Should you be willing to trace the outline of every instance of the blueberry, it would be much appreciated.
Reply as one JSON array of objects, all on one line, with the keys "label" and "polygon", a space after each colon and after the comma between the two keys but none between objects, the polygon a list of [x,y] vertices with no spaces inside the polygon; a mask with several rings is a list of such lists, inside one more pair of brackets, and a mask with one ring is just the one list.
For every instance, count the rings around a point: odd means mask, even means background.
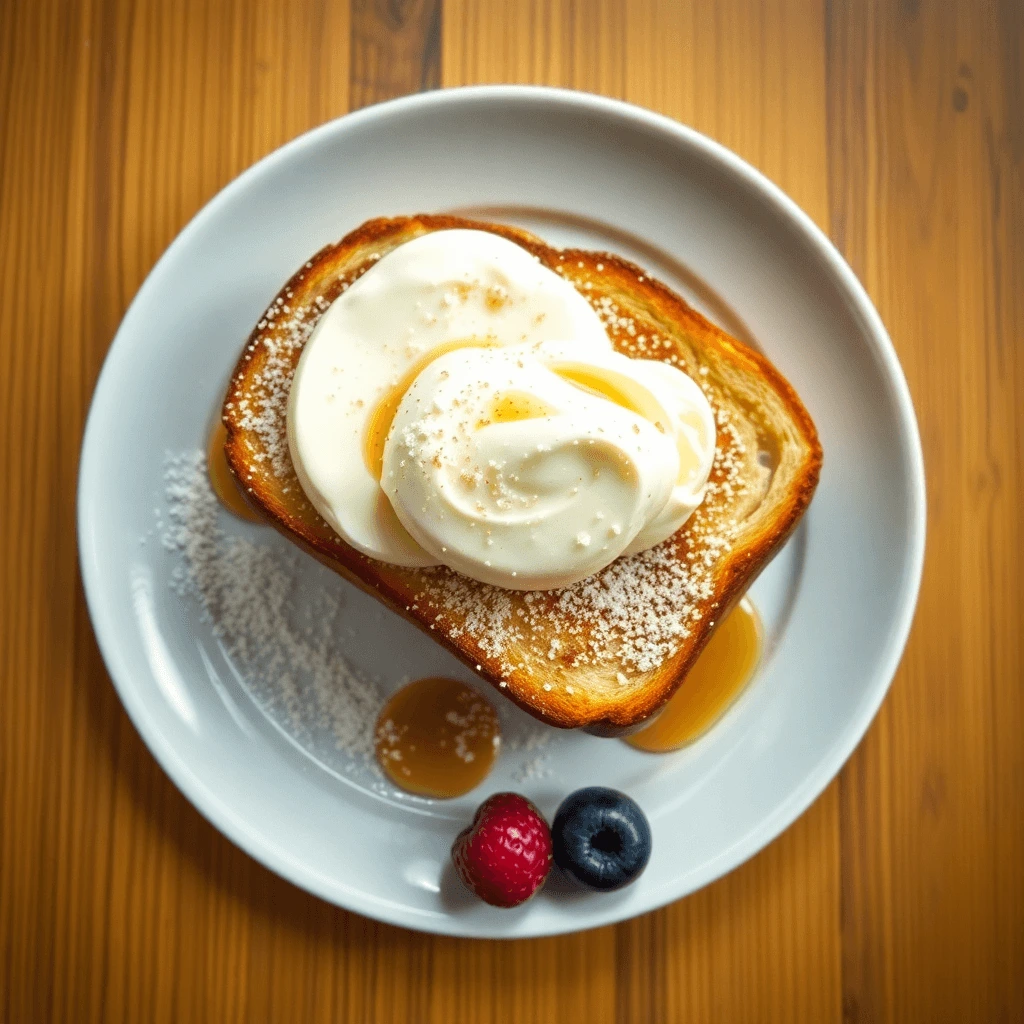
[{"label": "blueberry", "polygon": [[587,787],[570,794],[559,807],[552,827],[553,853],[556,864],[574,880],[586,887],[603,891],[615,890],[634,881],[646,867],[651,851],[651,831],[646,817],[636,802],[621,792],[605,787]]}]

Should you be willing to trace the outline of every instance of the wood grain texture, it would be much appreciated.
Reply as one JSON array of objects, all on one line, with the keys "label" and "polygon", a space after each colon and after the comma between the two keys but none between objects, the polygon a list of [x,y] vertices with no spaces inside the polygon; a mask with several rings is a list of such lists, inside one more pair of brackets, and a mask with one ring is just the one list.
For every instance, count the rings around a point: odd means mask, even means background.
[{"label": "wood grain texture", "polygon": [[439,88],[440,79],[441,0],[351,0],[351,23],[350,109],[354,109],[409,93]]},{"label": "wood grain texture", "polygon": [[[1024,403],[1024,110],[1022,5],[909,2],[574,0],[509,4],[464,0],[234,0],[8,1],[0,4],[0,469],[8,490],[0,544],[0,1021],[618,1021],[1024,1021],[1024,652],[1022,407]],[[160,253],[203,202],[252,161],[302,131],[347,109],[412,90],[480,81],[537,81],[622,96],[683,120],[732,147],[784,187],[838,243],[880,308],[903,362],[919,414],[929,473],[929,549],[918,621],[890,699],[843,775],[785,835],[733,874],[686,901],[614,928],[555,939],[508,943],[434,939],[369,921],[321,903],[267,872],[210,828],[160,771],[122,711],[98,655],[78,582],[73,500],[81,431],[99,366],[126,306]]]},{"label": "wood grain texture", "polygon": [[928,480],[928,549],[917,624],[889,700],[841,778],[844,1004],[847,1021],[1024,1021],[1024,784],[1022,614],[1024,462],[1021,443],[1024,378],[1021,339],[1024,328],[1024,8],[1020,4],[966,5],[867,4],[856,9],[836,2],[828,15],[830,216],[836,241],[865,284],[886,321],[906,372],[920,420]]}]

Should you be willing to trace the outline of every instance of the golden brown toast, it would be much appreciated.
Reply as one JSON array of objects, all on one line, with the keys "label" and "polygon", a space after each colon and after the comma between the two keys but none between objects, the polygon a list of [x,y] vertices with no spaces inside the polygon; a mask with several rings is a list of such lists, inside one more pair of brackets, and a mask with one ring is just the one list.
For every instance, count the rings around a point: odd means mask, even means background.
[{"label": "golden brown toast", "polygon": [[[287,537],[419,627],[527,711],[548,724],[611,735],[629,731],[660,709],[682,682],[716,626],[788,537],[812,498],[823,457],[813,422],[790,385],[763,356],[724,333],[642,269],[614,255],[551,247],[523,230],[453,216],[423,216],[370,220],[337,243],[321,250],[289,280],[254,329],[234,371],[223,406],[228,462],[248,499]],[[559,592],[508,591],[474,581],[447,568],[411,569],[376,561],[352,549],[321,518],[299,487],[288,453],[286,411],[290,383],[303,346],[320,316],[346,287],[388,251],[425,232],[456,227],[489,230],[522,246],[579,289],[599,313],[616,348],[630,356],[663,359],[680,367],[702,386],[716,415],[718,433],[715,460],[705,500],[680,531],[655,549],[618,560],[596,575]]]}]

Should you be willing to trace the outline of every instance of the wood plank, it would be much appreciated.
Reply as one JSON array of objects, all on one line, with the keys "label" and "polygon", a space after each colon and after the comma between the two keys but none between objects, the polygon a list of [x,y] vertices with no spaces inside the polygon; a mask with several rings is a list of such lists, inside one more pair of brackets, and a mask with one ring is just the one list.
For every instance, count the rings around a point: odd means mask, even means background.
[{"label": "wood plank", "polygon": [[1024,832],[1020,796],[1024,785],[1022,611],[1024,461],[1021,457],[1021,410],[1024,405],[1024,363],[1017,340],[1024,331],[1024,136],[1021,54],[1024,49],[1024,12],[1019,4],[920,6],[894,3],[831,7],[828,25],[829,160],[832,183],[831,216],[837,240],[880,308],[905,368],[921,424],[928,478],[929,534],[923,591],[909,648],[883,712],[841,779],[845,1008],[849,1021],[1014,1021],[1024,1019]]},{"label": "wood plank", "polygon": [[[269,965],[275,1000],[290,1011],[317,994],[269,940],[270,959],[261,962],[251,951],[266,934],[289,936],[297,917],[316,923],[325,908],[258,867],[206,824],[159,770],[124,715],[99,659],[77,577],[73,499],[82,426],[100,362],[128,302],[155,259],[196,209],[249,163],[302,130],[348,108],[348,8],[311,2],[136,5],[115,0],[69,5],[56,2],[0,4],[0,319],[0,386],[2,390],[0,465],[10,498],[0,548],[3,681],[0,696],[0,1020],[241,1019],[270,1005],[252,999]],[[329,1020],[330,1002],[316,1011]]]},{"label": "wood plank", "polygon": [[[445,0],[441,79],[446,86],[484,82],[535,82],[585,89],[636,102],[686,122],[727,144],[779,183],[825,228],[828,220],[822,9],[814,3],[735,3],[714,8],[700,3],[534,3],[491,5],[473,0]],[[837,789],[834,785],[786,835],[738,871],[695,897],[611,930],[614,936],[616,1021],[678,1020],[696,1021],[835,1020],[840,1008],[839,882]],[[505,947],[493,969],[502,977],[516,970],[522,944]],[[597,953],[595,962],[606,963],[608,938],[600,930],[587,939]],[[590,974],[601,991],[607,987],[600,968]]]},{"label": "wood plank", "polygon": [[379,0],[352,0],[351,28],[350,109],[356,109],[369,104],[420,91],[439,88],[440,82],[441,0],[404,0],[400,2],[383,2]]}]

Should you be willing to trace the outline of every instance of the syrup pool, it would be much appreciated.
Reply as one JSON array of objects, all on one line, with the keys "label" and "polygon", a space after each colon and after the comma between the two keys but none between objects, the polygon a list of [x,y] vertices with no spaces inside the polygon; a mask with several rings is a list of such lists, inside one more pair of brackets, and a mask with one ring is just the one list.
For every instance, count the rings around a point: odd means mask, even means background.
[{"label": "syrup pool", "polygon": [[383,771],[398,787],[417,795],[436,798],[450,798],[460,796],[474,788],[490,773],[500,745],[500,724],[493,706],[472,686],[450,678],[428,677],[408,684],[390,698],[378,717],[375,735],[375,752]]},{"label": "syrup pool", "polygon": [[763,631],[757,611],[745,596],[720,624],[679,689],[652,724],[626,738],[626,742],[639,749],[651,752],[669,752],[692,742],[705,733],[723,714],[750,681],[760,660],[763,643]]},{"label": "syrup pool", "polygon": [[211,486],[220,503],[236,516],[253,523],[261,524],[265,521],[246,501],[241,492],[238,484],[228,465],[224,449],[227,433],[226,429],[219,418],[209,438],[207,449],[207,462],[208,474]]}]

